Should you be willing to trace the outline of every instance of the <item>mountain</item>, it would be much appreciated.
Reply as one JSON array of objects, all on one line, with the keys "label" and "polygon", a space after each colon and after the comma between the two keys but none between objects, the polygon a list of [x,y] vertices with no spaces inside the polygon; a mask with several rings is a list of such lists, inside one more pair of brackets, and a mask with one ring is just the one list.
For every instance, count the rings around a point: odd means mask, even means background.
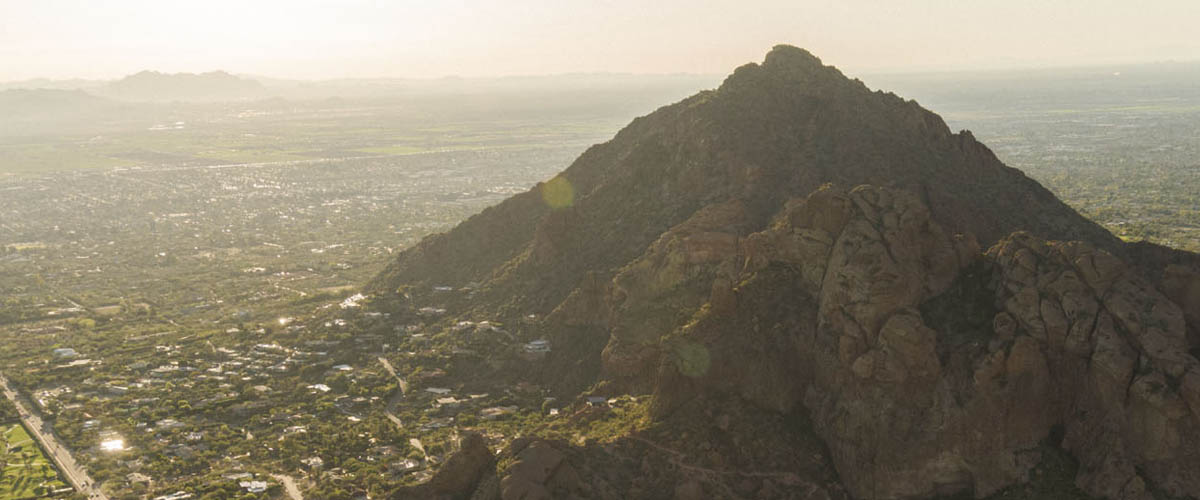
[{"label": "mountain", "polygon": [[65,130],[73,130],[79,123],[101,120],[105,115],[129,113],[129,105],[95,96],[80,90],[36,89],[10,89],[0,91],[0,115],[6,118],[0,122],[0,136],[61,132]]},{"label": "mountain", "polygon": [[174,101],[197,102],[228,101],[268,98],[269,94],[260,82],[235,76],[222,71],[217,71],[197,74],[189,73],[166,74],[152,71],[143,71],[109,83],[94,90],[98,95],[123,100],[165,102]]},{"label": "mountain", "polygon": [[104,82],[96,80],[80,79],[72,79],[56,80],[44,78],[37,78],[25,80],[0,82],[0,90],[27,89],[68,90],[82,90],[86,91],[102,85]]},{"label": "mountain", "polygon": [[[562,173],[404,251],[368,287],[402,322],[414,318],[421,304],[443,304],[452,317],[524,322],[555,346],[548,356],[519,374],[551,387],[558,398],[631,395],[650,398],[650,430],[622,436],[605,445],[526,439],[512,443],[493,469],[480,459],[464,470],[445,470],[435,494],[425,489],[414,496],[529,498],[925,498],[947,494],[1017,499],[1039,494],[1125,499],[1200,496],[1200,256],[1146,244],[1128,245],[1080,215],[1022,172],[1005,166],[967,131],[953,133],[939,116],[891,93],[873,91],[799,48],[778,45],[759,63],[740,67],[719,86],[636,119],[607,143],[591,147]],[[472,294],[435,297],[432,286],[470,287]],[[484,457],[477,439],[463,453]],[[510,370],[480,376],[512,377]]]},{"label": "mountain", "polygon": [[77,90],[35,89],[11,89],[0,91],[0,110],[7,116],[22,116],[35,115],[43,113],[54,114],[107,107],[112,105],[111,101]]}]

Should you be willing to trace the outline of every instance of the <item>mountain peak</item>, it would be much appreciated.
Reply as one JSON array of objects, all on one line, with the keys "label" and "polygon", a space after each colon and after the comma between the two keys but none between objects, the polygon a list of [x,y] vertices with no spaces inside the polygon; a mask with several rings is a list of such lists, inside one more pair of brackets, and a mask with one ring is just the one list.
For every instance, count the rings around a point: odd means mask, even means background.
[{"label": "mountain peak", "polygon": [[762,63],[750,63],[737,68],[722,85],[720,89],[735,92],[744,89],[757,93],[785,91],[805,95],[820,95],[831,97],[847,90],[868,91],[860,81],[849,79],[835,67],[826,65],[817,57],[805,49],[785,44],[775,45],[766,55]]},{"label": "mountain peak", "polygon": [[[521,324],[531,338],[546,338],[555,348],[540,361],[499,368],[485,375],[497,379],[524,372],[559,397],[649,395],[654,422],[671,432],[674,422],[721,421],[715,412],[751,408],[689,441],[705,444],[680,455],[744,457],[745,445],[714,452],[713,444],[764,439],[797,443],[824,442],[832,465],[810,471],[812,478],[839,476],[826,498],[914,498],[959,493],[985,496],[1025,480],[1038,460],[1023,458],[1057,428],[1063,448],[1081,463],[1074,483],[1093,496],[1149,500],[1143,485],[1157,485],[1179,497],[1200,491],[1200,395],[1200,361],[1187,353],[1198,334],[1183,319],[1199,306],[1180,291],[1176,300],[1154,290],[1169,272],[1157,263],[1142,276],[1120,260],[1131,253],[1119,239],[1072,210],[1034,180],[1007,166],[968,133],[952,134],[939,116],[893,94],[872,91],[801,48],[779,45],[761,62],[739,67],[721,86],[638,118],[610,141],[590,148],[554,180],[540,184],[404,251],[368,288],[399,322],[424,321],[416,307],[432,303],[447,310],[447,320],[483,317]],[[799,413],[812,418],[809,430],[762,432],[776,419]],[[1200,257],[1172,257],[1195,266],[1170,272],[1174,291],[1200,273]],[[770,455],[742,462],[755,470],[798,470]],[[437,285],[468,286],[471,294],[451,297],[430,291]],[[569,202],[552,195],[566,186]],[[972,434],[960,429],[1001,429]]]},{"label": "mountain peak", "polygon": [[810,52],[805,49],[785,44],[780,44],[773,47],[766,55],[763,65],[767,67],[789,68],[807,70],[825,68],[821,60]]},{"label": "mountain peak", "polygon": [[[1037,183],[1001,163],[988,149],[965,134],[954,135],[937,115],[892,94],[874,92],[802,48],[778,44],[760,62],[739,66],[716,91],[704,92],[637,119],[608,142],[590,148],[560,175],[577,195],[568,210],[548,208],[538,186],[472,218],[449,233],[431,238],[402,254],[376,281],[375,286],[391,288],[402,282],[489,282],[491,290],[516,302],[511,305],[546,314],[590,271],[617,268],[635,257],[662,232],[708,204],[744,199],[758,227],[788,199],[805,195],[825,183],[848,187],[868,183],[919,193],[938,221],[954,233],[971,232],[987,246],[1022,228],[1042,237],[1084,240],[1119,253],[1120,240],[1074,212]],[[524,220],[520,228],[498,229],[516,220]]]}]

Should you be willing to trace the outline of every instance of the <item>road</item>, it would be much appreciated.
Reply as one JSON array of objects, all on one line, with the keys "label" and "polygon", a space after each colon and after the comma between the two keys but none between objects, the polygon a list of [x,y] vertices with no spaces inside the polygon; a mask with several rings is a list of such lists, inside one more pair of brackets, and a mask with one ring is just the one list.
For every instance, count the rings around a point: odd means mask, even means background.
[{"label": "road", "polygon": [[0,374],[0,384],[5,396],[15,405],[22,420],[32,436],[40,443],[71,486],[90,500],[109,500],[107,496],[98,488],[84,470],[74,459],[67,448],[60,443],[49,425],[42,420],[40,416],[22,402],[7,378]]},{"label": "road", "polygon": [[400,420],[398,416],[395,415],[393,411],[389,408],[390,409],[385,409],[385,413],[386,417],[396,425],[399,429],[403,430],[404,426],[402,420]]},{"label": "road", "polygon": [[408,384],[403,378],[399,377],[390,362],[384,357],[380,356],[378,359],[388,373],[392,375],[397,381],[402,394],[406,394],[408,391]]},{"label": "road", "polygon": [[288,475],[278,474],[272,474],[271,476],[282,483],[286,492],[292,500],[303,500],[303,496],[294,479]]},{"label": "road", "polygon": [[398,376],[393,367],[387,359],[381,356],[377,358],[381,363],[387,372],[391,374],[397,380],[400,390],[396,392],[389,398],[384,411],[386,417],[402,430],[405,428],[400,418],[394,414],[394,409],[404,397],[408,389],[408,384],[404,379]]}]

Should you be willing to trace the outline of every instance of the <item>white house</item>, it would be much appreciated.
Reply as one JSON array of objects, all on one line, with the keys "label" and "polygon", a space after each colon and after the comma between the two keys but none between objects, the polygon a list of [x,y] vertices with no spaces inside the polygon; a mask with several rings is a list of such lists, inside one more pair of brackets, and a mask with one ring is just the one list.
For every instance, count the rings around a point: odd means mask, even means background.
[{"label": "white house", "polygon": [[239,481],[239,486],[246,489],[249,493],[261,493],[266,491],[268,484],[264,481]]},{"label": "white house", "polygon": [[550,345],[548,340],[538,339],[525,344],[524,350],[529,353],[547,353],[551,351]]}]

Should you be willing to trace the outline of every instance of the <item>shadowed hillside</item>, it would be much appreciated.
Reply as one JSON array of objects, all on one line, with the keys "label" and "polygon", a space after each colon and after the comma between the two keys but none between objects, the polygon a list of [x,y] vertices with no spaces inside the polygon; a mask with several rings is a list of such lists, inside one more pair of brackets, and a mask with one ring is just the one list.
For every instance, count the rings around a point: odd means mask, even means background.
[{"label": "shadowed hillside", "polygon": [[[535,325],[555,347],[544,359],[513,369],[482,370],[481,377],[537,379],[561,398],[635,396],[648,398],[646,422],[602,446],[546,440],[515,440],[494,465],[475,459],[469,473],[445,469],[438,487],[448,498],[743,498],[1094,497],[1144,499],[1200,495],[1200,337],[1200,262],[1196,255],[1144,244],[1129,246],[1070,209],[1039,184],[1001,162],[968,132],[952,133],[938,116],[891,93],[873,92],[801,49],[778,45],[761,64],[741,66],[719,86],[635,120],[610,141],[590,148],[563,173],[405,251],[369,287],[400,322],[413,320],[436,286],[473,291],[440,301],[452,317],[489,317]],[[579,405],[571,421],[586,422],[592,410]]]}]

